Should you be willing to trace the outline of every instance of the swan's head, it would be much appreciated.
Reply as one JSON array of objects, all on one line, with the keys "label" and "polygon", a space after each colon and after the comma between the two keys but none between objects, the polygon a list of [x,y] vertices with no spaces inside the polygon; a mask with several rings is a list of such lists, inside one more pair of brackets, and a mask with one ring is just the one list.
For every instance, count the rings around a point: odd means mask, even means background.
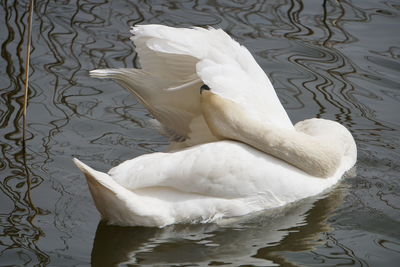
[{"label": "swan's head", "polygon": [[204,85],[201,88],[201,103],[202,113],[208,126],[213,134],[220,139],[230,139],[242,142],[253,146],[257,148],[260,140],[254,140],[265,135],[266,128],[272,129],[277,127],[269,122],[261,121],[255,113],[239,104],[231,100],[214,93],[208,86]]},{"label": "swan's head", "polygon": [[295,129],[288,129],[280,127],[272,123],[261,121],[250,112],[235,102],[213,93],[208,87],[204,86],[201,90],[201,106],[203,115],[212,133],[219,139],[230,139],[242,142],[254,147],[268,154],[281,159],[316,177],[330,177],[335,174],[339,167],[342,166],[347,169],[353,165],[356,159],[356,149],[353,137],[346,128],[336,122],[322,119],[315,119],[307,120],[296,125]]},{"label": "swan's head", "polygon": [[238,104],[228,99],[222,97],[217,94],[213,93],[207,85],[203,85],[200,89],[201,97],[200,96],[201,102],[202,112],[205,119],[211,131],[217,138],[222,139],[226,139],[241,140],[240,136],[236,135],[238,129],[247,129],[246,123],[247,124],[251,123],[252,119],[250,115],[246,113],[242,107]]}]

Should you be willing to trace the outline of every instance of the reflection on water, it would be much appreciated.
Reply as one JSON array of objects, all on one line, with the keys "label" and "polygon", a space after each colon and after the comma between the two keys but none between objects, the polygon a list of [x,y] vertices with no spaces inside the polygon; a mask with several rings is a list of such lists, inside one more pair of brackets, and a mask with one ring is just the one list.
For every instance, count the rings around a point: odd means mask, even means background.
[{"label": "reflection on water", "polygon": [[112,266],[120,263],[145,265],[149,266],[162,265],[187,264],[194,263],[207,266],[208,264],[231,265],[251,264],[257,266],[263,266],[279,264],[293,265],[278,253],[282,251],[294,251],[311,250],[317,243],[318,235],[331,229],[325,219],[340,205],[343,198],[342,188],[337,188],[323,199],[308,199],[289,207],[266,212],[251,217],[243,218],[238,222],[231,222],[221,227],[213,224],[193,225],[173,225],[162,229],[154,228],[109,226],[102,222],[98,226],[92,252],[92,266]]},{"label": "reflection on water", "polygon": [[[55,266],[88,265],[91,261],[92,240],[95,235],[92,262],[135,262],[139,264],[219,264],[231,262],[262,266],[272,262],[283,265],[346,265],[395,266],[400,251],[398,225],[400,220],[399,191],[400,157],[399,153],[400,47],[398,28],[400,21],[400,3],[396,0],[366,1],[302,0],[201,1],[138,1],[134,0],[118,1],[36,1],[34,12],[27,141],[24,151],[21,129],[28,1],[1,1],[0,10],[0,41],[1,45],[0,74],[0,262],[5,265],[51,265]],[[358,175],[343,182],[350,189],[341,203],[342,193],[336,191],[310,208],[311,203],[292,207],[272,216],[267,214],[229,225],[174,226],[164,229],[122,228],[99,225],[97,233],[95,228],[99,219],[84,180],[70,160],[75,155],[99,170],[106,170],[124,160],[146,153],[162,150],[167,144],[165,139],[146,126],[149,115],[135,99],[111,82],[90,79],[86,73],[93,68],[137,66],[137,56],[129,38],[128,26],[139,23],[159,23],[172,26],[209,25],[222,28],[247,47],[270,77],[282,102],[294,122],[310,117],[322,117],[335,120],[345,125],[354,135],[359,146]],[[120,249],[106,249],[112,244]],[[110,243],[101,241],[106,236]]]}]

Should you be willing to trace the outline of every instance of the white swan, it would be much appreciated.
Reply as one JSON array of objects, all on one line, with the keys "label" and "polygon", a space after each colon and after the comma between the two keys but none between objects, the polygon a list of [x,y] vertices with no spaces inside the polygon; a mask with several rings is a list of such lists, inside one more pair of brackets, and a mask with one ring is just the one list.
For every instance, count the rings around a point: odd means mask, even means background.
[{"label": "white swan", "polygon": [[131,29],[142,69],[108,69],[91,71],[92,76],[102,78],[112,78],[136,95],[158,122],[159,128],[172,139],[171,152],[148,154],[126,161],[110,170],[108,174],[96,171],[76,159],[75,163],[85,174],[96,206],[103,218],[112,224],[125,225],[163,226],[175,223],[213,222],[223,218],[240,216],[265,209],[282,206],[297,200],[319,194],[336,183],[355,163],[357,154],[354,139],[347,129],[336,122],[320,119],[311,119],[300,122],[293,126],[278,98],[268,78],[245,47],[241,46],[221,30],[196,28],[190,29],[153,25],[140,25]]}]

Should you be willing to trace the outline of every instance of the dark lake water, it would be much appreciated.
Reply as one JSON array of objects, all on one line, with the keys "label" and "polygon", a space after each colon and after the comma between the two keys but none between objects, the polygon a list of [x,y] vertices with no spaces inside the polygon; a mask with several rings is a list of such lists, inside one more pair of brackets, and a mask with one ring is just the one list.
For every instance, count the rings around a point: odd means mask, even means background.
[{"label": "dark lake water", "polygon": [[[31,68],[26,147],[23,146],[22,121],[23,86],[27,37],[28,1],[1,1],[0,8],[0,139],[0,266],[114,266],[210,266],[214,265],[237,266],[399,266],[400,258],[400,1],[386,0],[343,0],[201,1],[36,1],[33,16]],[[358,145],[358,161],[355,176],[345,179],[333,190],[322,198],[303,201],[285,209],[263,214],[226,226],[206,225],[178,225],[165,228],[118,227],[101,224],[83,176],[73,164],[70,158],[77,157],[97,169],[104,171],[124,160],[166,148],[167,140],[145,125],[149,114],[133,97],[111,81],[88,78],[88,71],[97,68],[135,66],[137,59],[130,39],[129,25],[140,24],[154,23],[174,26],[209,25],[222,28],[250,50],[272,81],[283,104],[294,122],[311,117],[322,117],[340,122],[352,132]]]}]

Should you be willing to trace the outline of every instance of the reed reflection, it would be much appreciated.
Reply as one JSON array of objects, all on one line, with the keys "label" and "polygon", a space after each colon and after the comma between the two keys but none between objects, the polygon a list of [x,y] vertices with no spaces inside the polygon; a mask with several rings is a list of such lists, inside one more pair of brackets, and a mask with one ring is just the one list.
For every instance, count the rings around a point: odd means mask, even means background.
[{"label": "reed reflection", "polygon": [[[32,47],[27,47],[30,31],[27,20],[29,11],[28,3],[6,2],[1,11],[5,18],[4,24],[8,32],[8,36],[1,46],[1,53],[6,72],[1,78],[8,81],[1,84],[1,106],[3,110],[0,114],[0,133],[4,138],[4,142],[0,142],[2,155],[1,164],[0,195],[2,199],[2,208],[0,216],[0,256],[18,255],[18,259],[13,259],[13,263],[25,264],[29,262],[33,264],[45,264],[49,262],[49,256],[39,248],[37,243],[43,236],[43,231],[34,221],[36,216],[41,213],[40,208],[36,207],[32,198],[32,192],[43,180],[35,171],[30,164],[33,157],[26,144],[34,138],[32,131],[26,128],[25,115],[25,109],[28,97],[32,97],[33,93],[24,92],[23,83],[29,77],[24,75],[30,72],[26,52]],[[7,205],[8,210],[3,210],[3,205]]]}]

